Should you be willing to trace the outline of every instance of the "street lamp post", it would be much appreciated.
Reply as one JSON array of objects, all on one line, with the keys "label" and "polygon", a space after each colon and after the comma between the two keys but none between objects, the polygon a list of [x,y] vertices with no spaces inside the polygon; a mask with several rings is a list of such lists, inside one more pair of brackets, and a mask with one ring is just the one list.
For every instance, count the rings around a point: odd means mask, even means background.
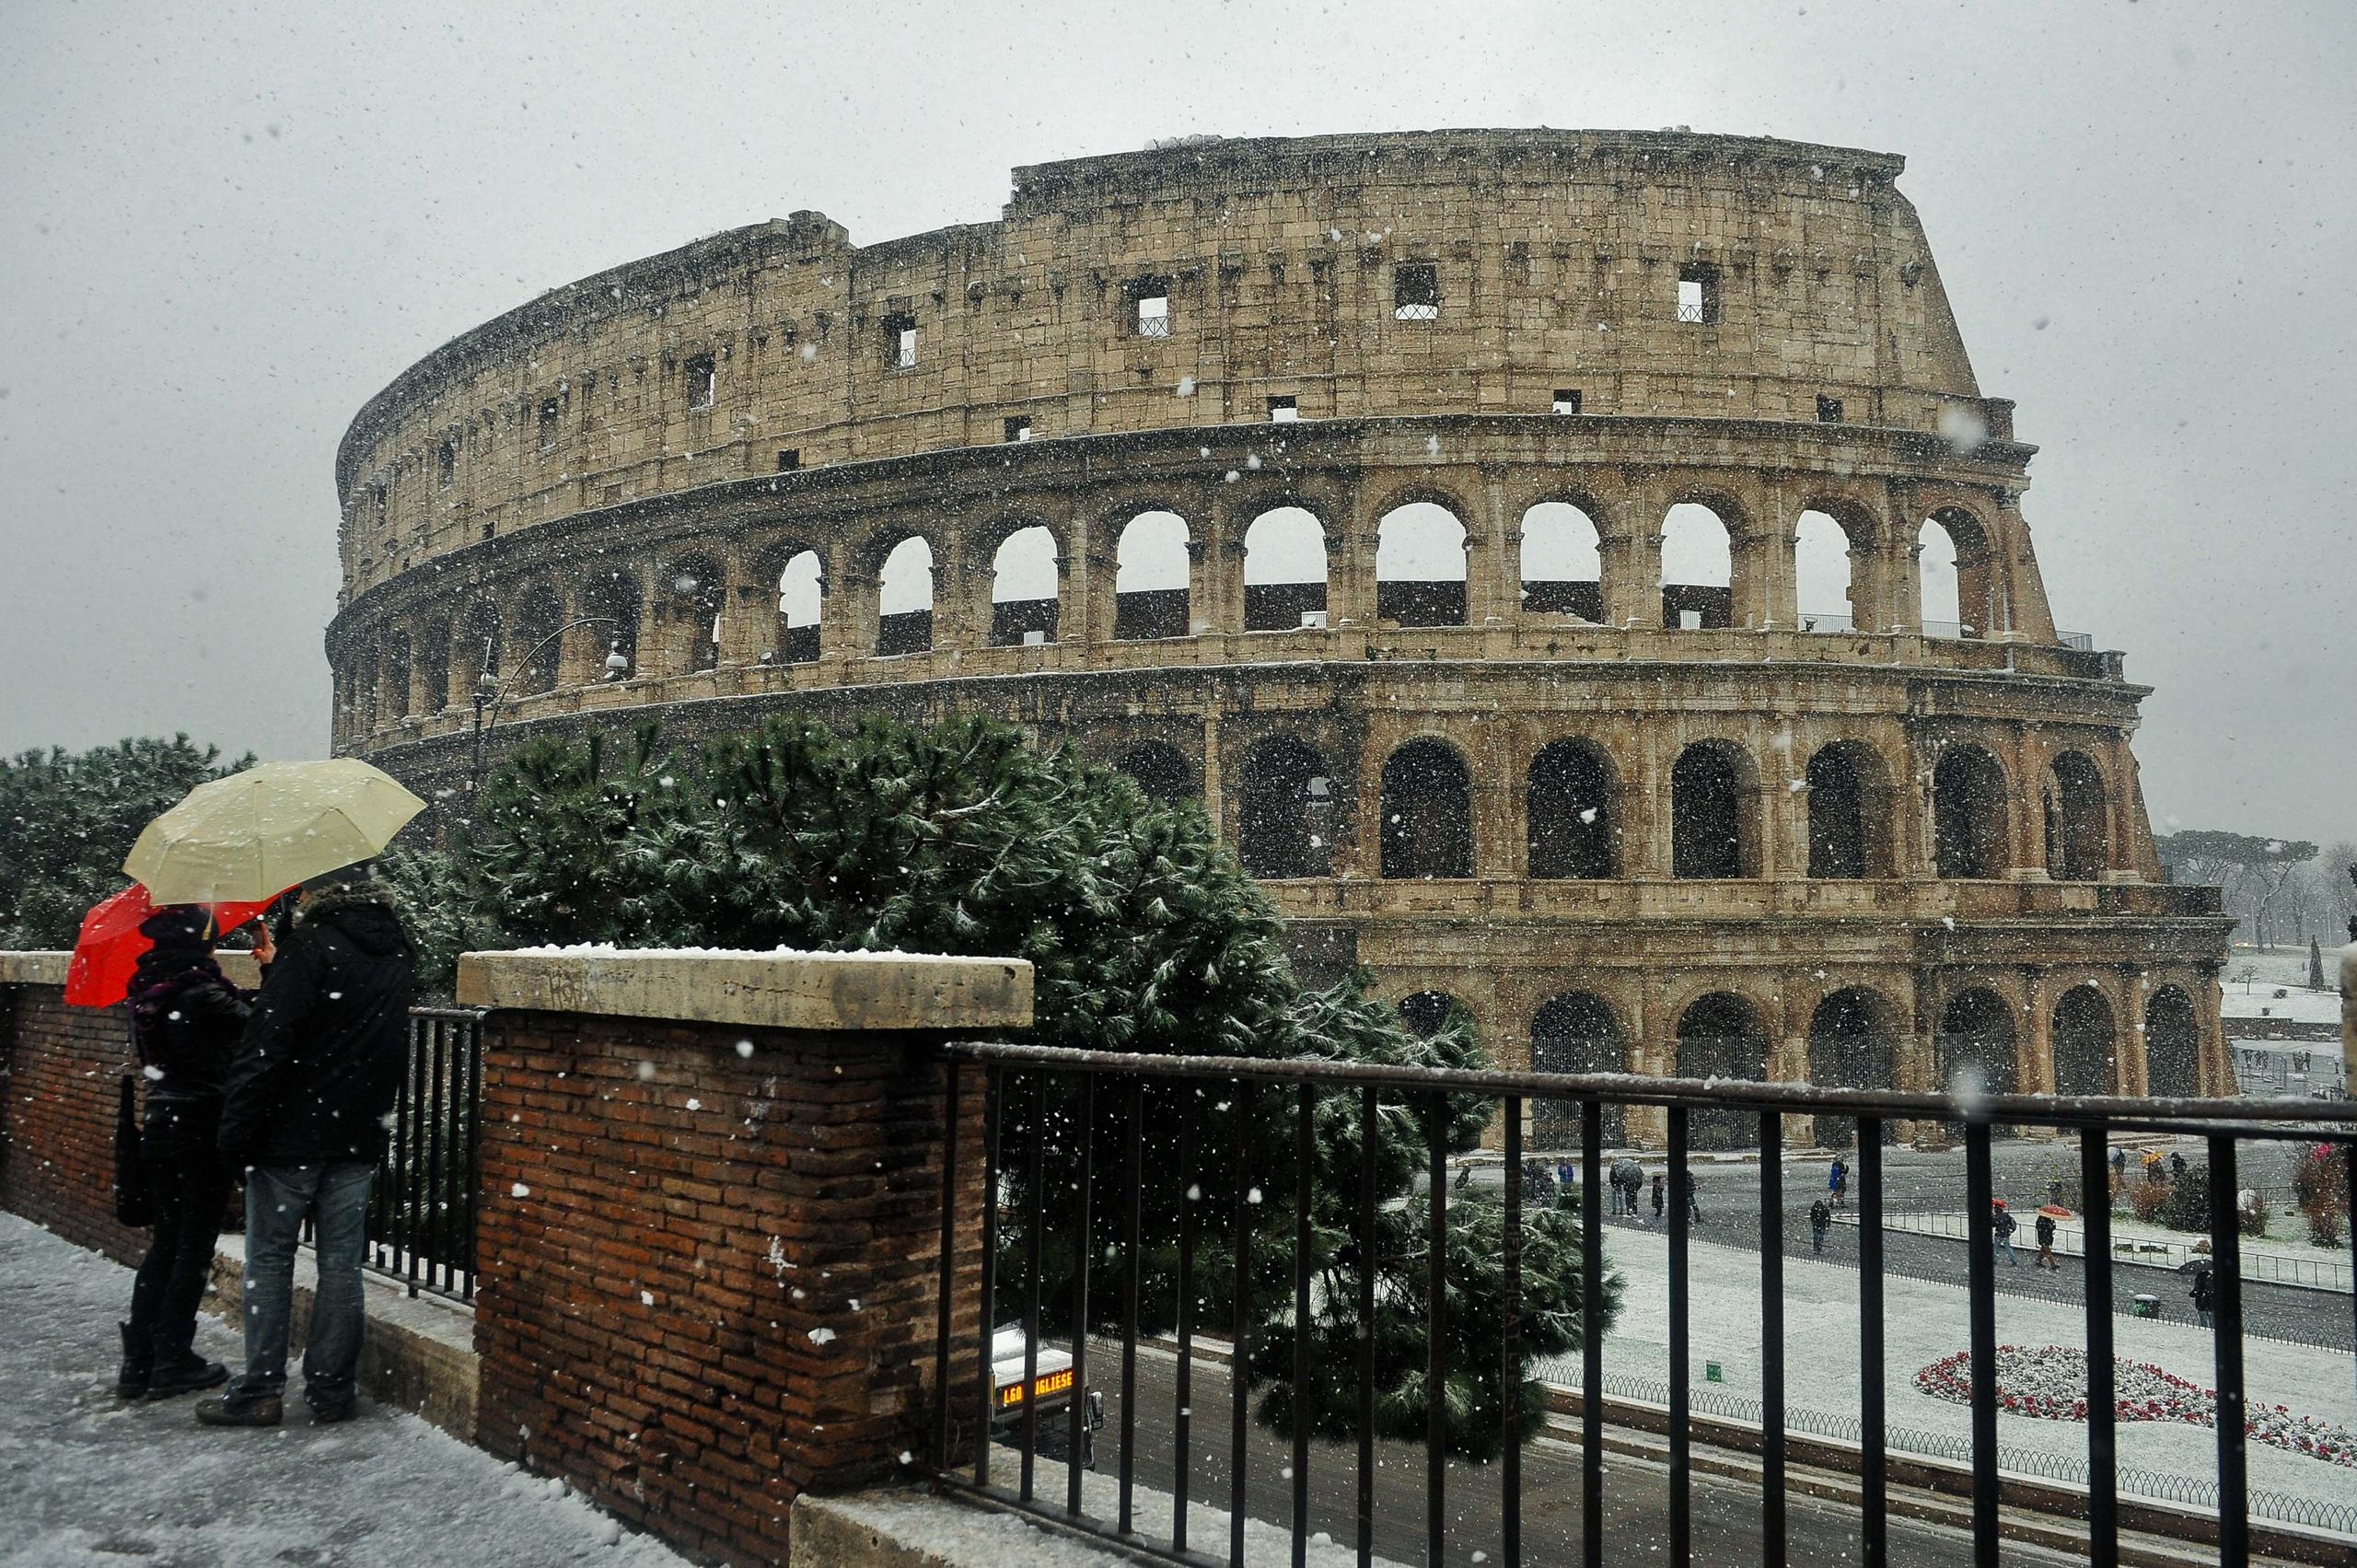
[{"label": "street lamp post", "polygon": [[[529,666],[540,651],[566,633],[587,625],[621,625],[615,617],[595,616],[575,619],[557,627],[529,647],[512,666],[505,679],[496,676],[492,668],[494,643],[486,637],[484,656],[473,694],[475,718],[470,774],[469,814],[471,819],[473,799],[482,779],[484,739],[490,714],[506,699],[506,683]],[[632,659],[621,651],[619,635],[611,640],[604,665],[606,680],[620,680],[631,674]]]}]

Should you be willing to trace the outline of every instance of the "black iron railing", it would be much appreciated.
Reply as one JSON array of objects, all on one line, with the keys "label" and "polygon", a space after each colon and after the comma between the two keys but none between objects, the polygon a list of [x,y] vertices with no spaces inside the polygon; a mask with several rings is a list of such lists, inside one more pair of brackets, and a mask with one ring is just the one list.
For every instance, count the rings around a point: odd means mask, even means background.
[{"label": "black iron railing", "polygon": [[475,1282],[476,1183],[482,1013],[465,1008],[412,1008],[408,1064],[401,1096],[389,1123],[389,1142],[372,1187],[365,1257],[367,1268],[401,1282],[412,1297],[423,1292],[471,1302]]},{"label": "black iron railing", "polygon": [[[2207,1141],[2215,1330],[2216,1477],[2194,1495],[2214,1501],[2216,1550],[2223,1563],[2247,1562],[2251,1551],[2235,1162],[2237,1141],[2291,1139],[2332,1144],[2357,1185],[2357,1104],[1998,1096],[1967,1103],[1941,1096],[1771,1084],[1382,1067],[1326,1062],[1143,1056],[980,1043],[951,1047],[935,1388],[958,1388],[969,1353],[984,1412],[1017,1374],[992,1351],[1004,1266],[1021,1268],[1022,1384],[1034,1389],[1048,1339],[1068,1342],[1075,1376],[1060,1419],[1067,1475],[1060,1505],[1042,1493],[1038,1470],[1045,1417],[1033,1398],[998,1438],[958,1415],[962,1399],[940,1400],[933,1471],[944,1486],[1160,1561],[1194,1565],[1244,1562],[1248,1516],[1288,1534],[1296,1565],[1313,1536],[1311,1401],[1291,1397],[1289,1504],[1248,1498],[1250,1400],[1277,1381],[1352,1380],[1356,1399],[1355,1462],[1324,1461],[1355,1479],[1349,1507],[1329,1504],[1326,1518],[1353,1534],[1359,1562],[1413,1556],[1412,1523],[1378,1517],[1376,1362],[1376,1144],[1364,1136],[1355,1184],[1356,1258],[1348,1245],[1312,1269],[1320,1108],[1353,1099],[1363,1129],[1399,1108],[1425,1107],[1424,1387],[1446,1383],[1450,1190],[1442,1097],[1479,1097],[1503,1106],[1501,1391],[1539,1373],[1524,1348],[1523,1125],[1528,1101],[1570,1101],[1577,1107],[1582,1237],[1605,1236],[1605,1107],[1661,1108],[1671,1193],[1689,1191],[1689,1119],[1700,1110],[1759,1117],[1761,1389],[1744,1417],[1759,1427],[1760,1562],[1783,1564],[1788,1550],[1781,1118],[1790,1115],[1854,1118],[1861,1388],[1855,1435],[1861,1559],[1870,1568],[1889,1564],[1890,1429],[1886,1406],[1883,1124],[1896,1121],[1963,1124],[1968,1214],[1992,1214],[1991,1125],[2050,1128],[2075,1140],[2084,1191],[2108,1192],[2108,1137],[2117,1132],[2200,1137]],[[2118,1564],[2120,1527],[2109,1210],[2099,1201],[2085,1214],[2086,1446],[2084,1525],[2090,1562]],[[1190,1541],[1187,1507],[1195,1464],[1198,1255],[1224,1244],[1231,1350],[1224,1552]],[[1994,1567],[2000,1548],[2001,1470],[2014,1469],[1999,1440],[1993,1237],[1984,1229],[1968,1248],[1970,1438],[1952,1449],[1969,1465],[1973,1561]],[[1691,1383],[1689,1205],[1668,1203],[1666,1562],[1685,1568],[1693,1556],[1691,1416],[1709,1411]],[[1148,1137],[1156,1151],[1153,1181],[1186,1185],[1176,1222],[1176,1420],[1141,1447],[1138,1352],[1146,1254],[1167,1239],[1141,1233]],[[1255,1144],[1254,1119],[1280,1096],[1292,1147],[1292,1365],[1255,1359],[1254,1206],[1282,1164]],[[1592,1566],[1605,1558],[1605,1336],[1589,1332],[1578,1350],[1579,1557]],[[951,1287],[959,1180],[973,1159],[982,1162],[982,1343],[953,1340]],[[1087,1504],[1090,1324],[1119,1342],[1116,1489]],[[1519,1400],[1500,1397],[1492,1562],[1524,1562]],[[1356,1272],[1357,1365],[1310,1360],[1313,1273]],[[1437,1563],[1466,1507],[1453,1514],[1444,1401],[1427,1400],[1422,1555]],[[1169,1473],[1170,1526],[1149,1535],[1140,1525],[1141,1452]],[[1587,1325],[1605,1318],[1605,1249],[1584,1244],[1577,1293]],[[1113,1126],[1115,1225],[1096,1214],[1099,1131]],[[983,1095],[982,1149],[960,1151],[955,1133],[961,1096]],[[1119,1269],[1118,1324],[1090,1307],[1091,1272]],[[1234,1198],[1224,1220],[1194,1201],[1203,1181],[1225,1185]],[[1000,1147],[1011,1115],[1022,1138],[1018,1169],[1006,1168]],[[1068,1262],[1067,1277],[1042,1280],[1048,1243]],[[1044,1181],[1043,1152],[1053,1142],[1059,1167]],[[1171,1090],[1216,1084],[1217,1100]],[[993,1474],[1011,1456],[1014,1485]]]}]

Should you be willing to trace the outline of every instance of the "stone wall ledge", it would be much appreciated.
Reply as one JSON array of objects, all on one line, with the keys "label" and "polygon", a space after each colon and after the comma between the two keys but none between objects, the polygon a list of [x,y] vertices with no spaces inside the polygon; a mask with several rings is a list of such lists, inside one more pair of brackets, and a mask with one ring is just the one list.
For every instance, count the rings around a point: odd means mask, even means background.
[{"label": "stone wall ledge", "polygon": [[[996,1568],[1015,1562],[1032,1568],[1093,1568],[1139,1560],[1107,1544],[1035,1525],[1013,1514],[914,1486],[877,1488],[842,1495],[802,1494],[792,1504],[790,1568]],[[1173,1500],[1165,1493],[1141,1486],[1134,1488],[1135,1520],[1140,1536],[1168,1539],[1174,1516]],[[1278,1563],[1290,1556],[1289,1532],[1258,1518],[1247,1518],[1246,1561]],[[1084,1478],[1083,1507],[1101,1520],[1114,1517],[1119,1504],[1115,1478],[1089,1471]],[[1196,1541],[1227,1541],[1227,1515],[1209,1504],[1189,1504],[1190,1537]],[[1311,1568],[1350,1568],[1358,1562],[1353,1549],[1321,1537],[1311,1540],[1305,1556]],[[1377,1568],[1399,1568],[1392,1560],[1377,1557]]]},{"label": "stone wall ledge", "polygon": [[462,1005],[501,1010],[586,1014],[801,1030],[969,1030],[1026,1028],[1032,1021],[1033,970],[1027,960],[892,953],[814,953],[586,947],[468,953],[459,960],[458,999]]},{"label": "stone wall ledge", "polygon": [[[26,951],[0,951],[0,985],[64,986],[72,953],[65,950],[33,950]],[[260,983],[260,971],[250,952],[226,951],[215,954],[225,975],[232,983],[250,989]]]}]

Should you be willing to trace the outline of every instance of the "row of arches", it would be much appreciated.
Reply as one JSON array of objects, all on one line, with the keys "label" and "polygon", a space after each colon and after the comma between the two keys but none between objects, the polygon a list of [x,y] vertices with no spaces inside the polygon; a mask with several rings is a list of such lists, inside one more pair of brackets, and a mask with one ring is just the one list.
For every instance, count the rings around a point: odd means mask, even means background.
[{"label": "row of arches", "polygon": [[[1805,1081],[1822,1086],[1864,1089],[1939,1087],[1963,1100],[2044,1090],[2039,1068],[2024,1058],[2030,1032],[2017,1026],[2014,1007],[1991,989],[1969,987],[1948,998],[1937,1016],[1931,1083],[1902,1085],[1898,1064],[1904,1029],[1894,1004],[1870,987],[1848,987],[1829,993],[1813,1008],[1805,1045]],[[1769,1079],[1774,1038],[1762,1009],[1741,993],[1718,990],[1689,1002],[1678,1016],[1664,1070],[1675,1077],[1758,1082]],[[1533,1071],[1570,1074],[1641,1072],[1632,1038],[1610,1003],[1594,993],[1574,990],[1548,998],[1528,1021],[1529,1063]],[[2120,1033],[2110,1000],[2096,986],[2079,984],[2054,1000],[2048,1020],[2053,1067],[2052,1093],[2069,1096],[2135,1092],[2136,1076],[2122,1071]],[[2143,1092],[2164,1098],[2190,1098],[2198,1092],[2200,1028],[2193,1000],[2182,987],[2164,983],[2145,1002],[2141,1033]],[[1735,1148],[1757,1144],[1759,1122],[1755,1109],[1710,1108],[1690,1112],[1689,1133],[1696,1148]],[[1568,1146],[1577,1139],[1576,1108],[1565,1101],[1534,1101],[1533,1139],[1541,1148]],[[1446,993],[1411,993],[1398,1005],[1405,1022],[1431,1033],[1461,1010]],[[1855,1139],[1855,1124],[1847,1118],[1818,1118],[1818,1140],[1837,1144]],[[1624,1145],[1628,1140],[1622,1107],[1606,1107],[1606,1142]]]},{"label": "row of arches", "polygon": [[[1886,879],[1902,875],[1910,861],[1901,807],[1912,796],[1877,748],[1854,738],[1830,741],[1808,755],[1793,789],[1763,788],[1758,759],[1738,740],[1708,738],[1682,747],[1668,768],[1666,874],[1674,878],[1724,879],[1763,876],[1769,815],[1779,794],[1800,798],[1806,826],[1804,874],[1820,879]],[[1631,804],[1621,767],[1598,740],[1569,737],[1546,743],[1532,755],[1523,773],[1524,875],[1532,879],[1611,879],[1665,857],[1630,854]],[[1275,736],[1244,749],[1230,787],[1236,796],[1235,843],[1241,864],[1258,877],[1294,878],[1333,875],[1336,847],[1351,820],[1351,791],[1318,747],[1297,736]],[[1477,875],[1474,773],[1465,756],[1447,740],[1425,736],[1402,743],[1383,761],[1376,784],[1376,874],[1388,879],[1459,878]],[[1985,748],[1958,741],[1941,748],[1930,772],[1932,872],[1943,879],[1998,878],[2011,870],[2011,784],[2004,763]],[[2045,780],[2048,876],[2059,880],[2091,880],[2114,866],[2113,802],[2100,766],[2074,749],[2055,757]],[[1145,742],[1116,759],[1152,795],[1167,798],[1197,793],[1187,759],[1169,742]]]}]

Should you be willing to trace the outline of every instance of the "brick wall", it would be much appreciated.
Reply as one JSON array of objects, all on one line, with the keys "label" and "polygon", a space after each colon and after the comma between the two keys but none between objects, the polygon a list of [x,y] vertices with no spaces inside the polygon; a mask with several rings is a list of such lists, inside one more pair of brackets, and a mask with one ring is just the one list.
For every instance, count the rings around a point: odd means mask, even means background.
[{"label": "brick wall", "polygon": [[117,1225],[112,1211],[113,1138],[119,1078],[136,1065],[122,1008],[97,1010],[65,1006],[60,983],[0,983],[0,1207],[28,1217],[66,1238],[134,1265],[145,1249],[148,1233]]},{"label": "brick wall", "polygon": [[[887,1477],[931,1449],[928,1402],[936,1318],[944,1071],[932,1053],[939,1035],[772,1029],[540,1012],[494,1012],[485,1024],[477,1350],[482,1361],[479,1444],[588,1491],[600,1504],[709,1562],[783,1561],[793,1497]],[[980,1166],[964,1157],[955,1297],[958,1335],[970,1346],[979,1327]],[[961,1147],[979,1146],[980,1093],[962,1097]]]}]

